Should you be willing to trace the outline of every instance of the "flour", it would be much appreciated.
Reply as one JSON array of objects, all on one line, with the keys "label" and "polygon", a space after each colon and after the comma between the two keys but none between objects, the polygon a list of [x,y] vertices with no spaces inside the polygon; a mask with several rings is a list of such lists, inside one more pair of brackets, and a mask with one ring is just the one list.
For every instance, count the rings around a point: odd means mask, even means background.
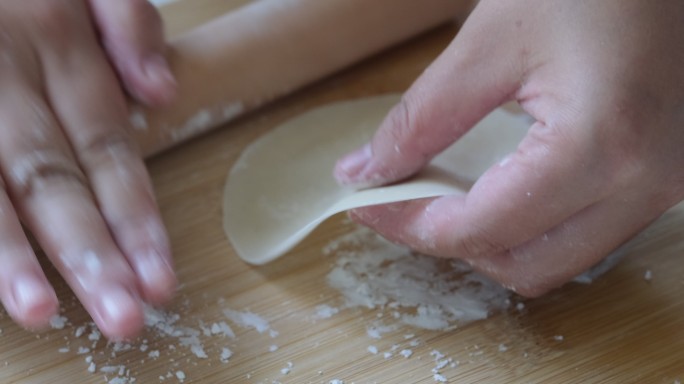
[{"label": "flour", "polygon": [[224,322],[218,322],[220,323],[216,323],[212,324],[211,330],[211,334],[214,335],[222,335],[229,338],[233,339],[235,338],[235,334],[231,327],[226,323]]},{"label": "flour", "polygon": [[245,107],[243,103],[237,102],[236,103],[232,103],[222,107],[221,114],[222,112],[222,121],[225,123],[233,120],[245,112]]},{"label": "flour", "polygon": [[[509,292],[496,283],[474,272],[466,264],[453,260],[446,260],[416,254],[405,248],[392,244],[365,228],[361,228],[334,241],[324,247],[324,253],[335,256],[335,266],[327,276],[328,284],[344,295],[344,308],[365,307],[371,309],[392,309],[398,323],[428,330],[446,330],[472,321],[484,319],[492,312],[499,311],[509,306]],[[376,326],[366,330],[370,338],[381,338],[381,329]]]},{"label": "flour", "polygon": [[652,271],[650,270],[646,270],[644,274],[644,280],[648,282],[650,282],[652,280],[653,276]]},{"label": "flour", "polygon": [[186,376],[184,372],[182,371],[176,371],[175,375],[178,379],[180,382],[184,382],[184,381],[186,378]]},{"label": "flour", "polygon": [[[176,349],[185,350],[191,357],[186,357],[186,362],[196,365],[198,361],[213,359],[224,364],[228,363],[233,355],[233,351],[227,346],[215,346],[217,340],[236,340],[236,334],[226,321],[217,321],[208,326],[200,319],[197,327],[186,325],[189,319],[182,319],[180,314],[168,311],[163,311],[148,306],[144,308],[144,320],[148,334],[155,339],[159,339],[168,346],[166,350],[152,349],[147,354],[147,359],[158,360],[164,355],[169,356],[169,370],[165,376],[160,376],[160,380],[175,379],[182,382],[188,379],[184,371],[178,369],[180,362],[175,356]],[[135,376],[126,365],[121,363],[123,355],[118,354],[134,351],[146,352],[150,347],[150,341],[146,338],[136,340],[129,342],[111,342],[98,346],[103,338],[101,333],[93,322],[73,326],[73,331],[69,331],[70,338],[65,335],[66,345],[58,349],[58,353],[73,353],[77,355],[85,355],[85,370],[91,374],[100,373],[104,374],[106,383],[123,384],[133,384],[136,380]],[[251,312],[242,312],[225,308],[224,315],[237,326],[255,330],[271,338],[278,337],[278,332],[270,327],[269,321]],[[71,324],[65,316],[56,316],[51,319],[52,328],[62,329]],[[212,338],[210,349],[204,344]],[[287,369],[292,369],[293,365],[288,364]]]},{"label": "flour", "polygon": [[185,140],[197,135],[207,130],[211,127],[213,120],[211,112],[205,109],[198,112],[187,120],[182,126],[171,131],[171,136],[173,141],[177,142]]},{"label": "flour", "polygon": [[49,321],[50,325],[53,329],[63,329],[68,322],[68,320],[65,316],[56,315],[51,317]]},{"label": "flour", "polygon": [[339,308],[329,306],[329,305],[325,304],[324,305],[320,305],[316,307],[316,313],[315,318],[320,319],[326,319],[331,317],[339,312]]},{"label": "flour", "polygon": [[199,111],[194,115],[189,118],[179,127],[170,130],[170,134],[173,141],[178,142],[185,140],[198,135],[208,130],[213,126],[231,121],[242,114],[245,110],[244,104],[240,102],[236,102],[212,108],[203,109]]},{"label": "flour", "polygon": [[259,333],[263,333],[268,331],[272,337],[276,337],[278,333],[274,333],[271,329],[268,321],[261,317],[253,313],[249,312],[241,312],[229,309],[222,311],[226,317],[239,326],[245,328],[250,328],[254,329]]},{"label": "flour", "polygon": [[223,350],[222,351],[220,357],[221,362],[223,363],[227,363],[231,357],[232,357],[233,353],[229,348],[225,347],[221,349]]},{"label": "flour", "polygon": [[287,366],[281,369],[281,374],[285,375],[289,374],[294,366],[295,365],[291,362],[287,362]]},{"label": "flour", "polygon": [[136,107],[131,109],[129,119],[131,126],[135,129],[141,131],[148,131],[148,124],[146,116],[140,108]]}]

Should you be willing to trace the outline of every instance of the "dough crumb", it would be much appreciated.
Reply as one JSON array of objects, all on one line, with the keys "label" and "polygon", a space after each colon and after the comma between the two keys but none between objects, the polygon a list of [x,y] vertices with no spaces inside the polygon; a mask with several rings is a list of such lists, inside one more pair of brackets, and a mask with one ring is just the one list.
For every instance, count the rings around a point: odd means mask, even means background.
[{"label": "dough crumb", "polygon": [[53,329],[63,329],[69,320],[65,316],[55,315],[51,317],[49,321],[50,325]]},{"label": "dough crumb", "polygon": [[649,268],[649,270],[646,270],[644,274],[644,280],[647,280],[645,281],[650,282],[652,280],[653,276],[652,272]]}]

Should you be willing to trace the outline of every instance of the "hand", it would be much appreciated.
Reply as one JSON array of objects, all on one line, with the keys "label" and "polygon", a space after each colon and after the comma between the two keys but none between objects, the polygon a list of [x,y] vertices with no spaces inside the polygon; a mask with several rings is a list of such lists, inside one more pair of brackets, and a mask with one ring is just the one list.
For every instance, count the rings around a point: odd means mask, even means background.
[{"label": "hand", "polygon": [[148,105],[159,105],[169,102],[175,96],[175,82],[164,58],[164,42],[160,18],[153,7],[144,0],[26,0],[0,2],[0,263],[0,298],[9,314],[19,323],[29,328],[43,327],[58,310],[57,300],[22,230],[21,222],[33,233],[43,249],[103,332],[112,339],[134,335],[143,326],[142,299],[156,304],[172,296],[175,285],[168,240],[155,202],[149,177],[140,155],[128,132],[129,125],[126,101],[117,74],[129,92]]},{"label": "hand", "polygon": [[516,152],[490,168],[465,196],[451,196],[355,210],[352,217],[390,239],[431,255],[461,258],[504,285],[526,296],[537,296],[564,283],[591,266],[684,198],[684,2],[635,0],[575,1],[549,0],[500,1],[482,0],[452,43],[407,92],[401,103],[392,110],[369,145],[338,161],[335,173],[339,182],[350,185],[375,185],[393,182],[410,176],[459,138],[492,109],[513,98],[536,120]]}]

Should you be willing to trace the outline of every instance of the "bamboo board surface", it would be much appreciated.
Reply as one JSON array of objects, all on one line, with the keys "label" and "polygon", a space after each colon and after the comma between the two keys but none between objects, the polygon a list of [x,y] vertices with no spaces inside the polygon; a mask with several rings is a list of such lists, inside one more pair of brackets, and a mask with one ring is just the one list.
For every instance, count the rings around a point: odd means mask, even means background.
[{"label": "bamboo board surface", "polygon": [[[264,267],[249,267],[236,256],[222,231],[222,188],[231,165],[249,143],[279,123],[313,107],[338,100],[403,91],[454,36],[455,27],[444,27],[414,40],[149,161],[161,209],[172,239],[181,289],[167,310],[181,315],[176,324],[200,329],[200,322],[206,325],[226,321],[236,333],[236,338],[199,336],[209,358],[201,359],[173,337],[163,337],[151,329],[129,347],[114,353],[115,347],[87,339],[90,328],[80,337],[74,336],[89,318],[53,269],[46,267],[56,287],[68,321],[64,328],[34,334],[15,326],[4,312],[0,316],[0,383],[103,383],[118,376],[99,369],[123,365],[137,383],[181,382],[176,373],[193,383],[327,383],[335,379],[350,383],[434,383],[432,350],[437,350],[461,364],[440,370],[450,383],[673,383],[684,380],[684,241],[684,206],[667,213],[628,248],[625,260],[592,285],[570,284],[542,298],[525,301],[524,311],[510,310],[448,332],[426,331],[405,326],[378,339],[369,338],[367,327],[379,318],[380,310],[346,309],[327,319],[311,321],[318,305],[340,303],[340,293],[329,287],[325,279],[334,262],[321,251],[326,244],[351,230],[341,215],[329,221],[287,256]],[[196,0],[198,8],[191,9],[186,3],[170,4],[165,11],[170,30],[178,32],[212,14],[211,9],[224,10],[228,1]],[[277,335],[239,328],[225,318],[223,309],[253,312],[266,319]],[[397,355],[385,360],[383,353],[395,345],[413,350],[410,359]],[[225,364],[219,356],[225,346],[235,354]],[[92,355],[96,373],[88,373],[87,357]],[[405,335],[412,333],[419,344],[409,347]],[[375,345],[381,353],[369,353],[368,346]],[[149,356],[150,351],[160,351],[160,357]],[[643,278],[651,270],[652,280]]]}]

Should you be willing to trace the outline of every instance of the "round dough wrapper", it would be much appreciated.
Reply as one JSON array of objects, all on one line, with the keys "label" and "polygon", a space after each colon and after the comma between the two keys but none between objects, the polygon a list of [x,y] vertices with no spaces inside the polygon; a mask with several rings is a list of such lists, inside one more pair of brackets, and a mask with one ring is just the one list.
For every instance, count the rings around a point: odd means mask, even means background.
[{"label": "round dough wrapper", "polygon": [[462,193],[489,167],[513,151],[526,133],[529,126],[528,118],[498,109],[488,116],[460,140],[439,156],[422,172],[412,179],[394,185],[357,191],[337,184],[332,175],[332,171],[338,158],[368,142],[388,112],[400,99],[401,95],[393,94],[331,104],[314,109],[290,120],[258,139],[245,150],[230,172],[224,191],[224,229],[238,255],[249,264],[264,264],[286,253],[328,217],[340,212],[359,207],[451,194]]}]

